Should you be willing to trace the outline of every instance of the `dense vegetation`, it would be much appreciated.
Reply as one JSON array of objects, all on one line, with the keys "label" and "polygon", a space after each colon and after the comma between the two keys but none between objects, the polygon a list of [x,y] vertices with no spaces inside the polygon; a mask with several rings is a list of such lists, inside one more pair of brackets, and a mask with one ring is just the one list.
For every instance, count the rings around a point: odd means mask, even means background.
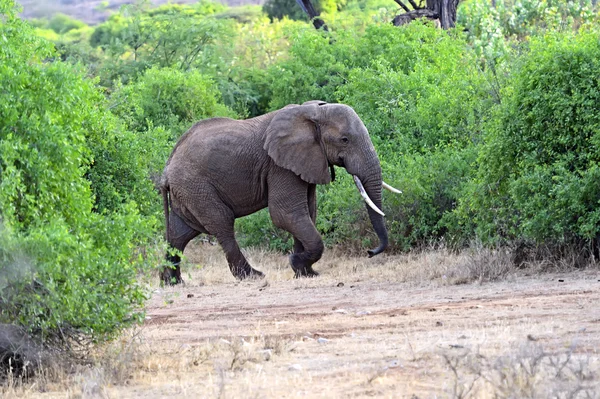
[{"label": "dense vegetation", "polygon": [[[214,116],[249,117],[314,98],[353,106],[369,129],[383,165],[384,179],[405,192],[400,196],[386,196],[384,205],[393,249],[401,250],[441,243],[459,248],[478,241],[488,245],[532,244],[597,250],[600,239],[600,68],[599,13],[592,1],[513,0],[467,0],[459,6],[458,29],[445,32],[420,21],[397,29],[388,22],[398,11],[394,1],[359,0],[319,2],[330,32],[317,31],[304,20],[277,19],[281,14],[264,15],[259,7],[232,9],[205,0],[188,6],[171,4],[152,8],[145,1],[126,7],[98,26],[91,27],[63,15],[27,23],[18,18],[13,0],[0,1],[0,322],[19,323],[35,333],[57,339],[67,332],[93,339],[106,338],[123,326],[140,319],[144,293],[137,277],[142,270],[160,266],[162,226],[161,200],[153,184],[178,137],[197,120]],[[335,183],[320,187],[318,227],[328,244],[352,249],[373,244],[366,213],[349,175],[340,172]],[[262,245],[281,250],[290,248],[290,237],[273,227],[266,212],[260,212],[237,222],[238,235],[245,245]]]}]

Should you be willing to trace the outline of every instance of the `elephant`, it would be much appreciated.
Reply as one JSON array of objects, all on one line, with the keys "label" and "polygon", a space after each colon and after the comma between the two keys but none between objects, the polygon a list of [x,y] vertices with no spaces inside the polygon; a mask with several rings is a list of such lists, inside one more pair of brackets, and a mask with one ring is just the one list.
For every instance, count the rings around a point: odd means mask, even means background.
[{"label": "elephant", "polygon": [[[201,233],[215,236],[225,254],[231,273],[238,279],[264,277],[263,273],[251,267],[242,253],[234,236],[234,220],[268,207],[274,225],[291,233],[294,239],[293,252],[289,258],[295,277],[309,277],[318,275],[311,266],[321,258],[324,248],[323,241],[315,226],[317,211],[316,184],[329,184],[335,177],[334,166],[345,168],[353,177],[358,188],[365,201],[372,226],[379,239],[379,247],[368,251],[369,257],[382,253],[388,245],[388,236],[381,209],[383,188],[401,192],[383,182],[380,162],[365,126],[351,106],[314,100],[299,105],[293,104],[276,111],[246,120],[237,120],[226,118],[213,118],[197,122],[179,139],[166,163],[160,183],[163,198],[167,241],[170,247],[183,251],[189,241]],[[180,257],[170,250],[166,258],[171,263],[162,270],[161,277],[165,284],[181,283]]]}]

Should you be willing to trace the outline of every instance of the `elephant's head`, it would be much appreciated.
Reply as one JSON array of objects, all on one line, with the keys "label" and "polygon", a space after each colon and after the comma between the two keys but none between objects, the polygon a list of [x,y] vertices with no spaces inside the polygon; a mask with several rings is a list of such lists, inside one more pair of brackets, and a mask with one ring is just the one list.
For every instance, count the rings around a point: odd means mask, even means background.
[{"label": "elephant's head", "polygon": [[321,101],[311,101],[299,106],[289,106],[277,112],[267,127],[264,148],[276,164],[295,173],[308,183],[319,184],[327,184],[332,180],[328,169],[332,165],[343,167],[353,176],[357,186],[367,204],[367,208],[372,225],[380,241],[380,245],[375,249],[368,251],[370,257],[382,252],[388,246],[388,237],[381,209],[382,199],[382,187],[395,190],[383,182],[380,164],[366,127],[352,108],[342,104],[328,104]]}]

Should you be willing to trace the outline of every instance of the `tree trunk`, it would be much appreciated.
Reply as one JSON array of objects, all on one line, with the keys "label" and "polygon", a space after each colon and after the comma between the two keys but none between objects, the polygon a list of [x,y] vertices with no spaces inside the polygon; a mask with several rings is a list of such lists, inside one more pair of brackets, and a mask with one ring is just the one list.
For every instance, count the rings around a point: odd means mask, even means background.
[{"label": "tree trunk", "polygon": [[[396,26],[403,25],[411,22],[416,19],[425,18],[435,21],[441,29],[449,29],[455,26],[456,18],[456,11],[459,0],[426,0],[426,8],[415,8],[412,3],[413,9],[406,12],[395,17],[392,22]],[[403,2],[403,0],[393,0],[397,3],[405,10],[409,9]]]}]

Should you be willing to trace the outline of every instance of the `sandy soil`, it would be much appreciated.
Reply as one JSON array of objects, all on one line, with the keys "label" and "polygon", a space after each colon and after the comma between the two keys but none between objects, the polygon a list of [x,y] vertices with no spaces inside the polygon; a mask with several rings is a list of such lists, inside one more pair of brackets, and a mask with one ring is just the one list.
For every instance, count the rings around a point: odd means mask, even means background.
[{"label": "sandy soil", "polygon": [[[193,397],[362,397],[366,396],[419,398],[465,396],[486,397],[499,392],[503,380],[514,378],[517,385],[522,383],[520,376],[505,376],[502,363],[529,365],[537,355],[551,362],[530,373],[537,397],[579,387],[588,394],[599,396],[598,369],[600,354],[600,273],[593,271],[537,276],[513,276],[502,282],[449,285],[440,280],[398,282],[386,275],[381,279],[373,269],[366,276],[354,266],[344,278],[333,272],[333,266],[316,279],[293,280],[284,258],[271,256],[282,265],[267,268],[267,280],[237,283],[229,275],[224,261],[210,266],[225,269],[220,271],[203,270],[192,272],[185,287],[157,289],[148,306],[148,319],[141,335],[145,343],[169,356],[203,347],[203,353],[196,352],[197,360],[177,369],[172,380],[146,378],[143,385],[118,390],[119,396],[158,397],[169,395]],[[552,362],[563,362],[573,368],[586,367],[580,379],[567,376],[558,387],[556,370],[545,373]],[[207,262],[196,251],[206,251],[201,247],[187,252],[192,261]],[[381,268],[388,269],[385,262],[393,262],[394,257],[388,257]],[[405,265],[419,268],[418,260]],[[370,262],[363,258],[353,261],[359,264]],[[218,250],[208,256],[221,256]],[[473,380],[476,384],[467,392]]]}]

